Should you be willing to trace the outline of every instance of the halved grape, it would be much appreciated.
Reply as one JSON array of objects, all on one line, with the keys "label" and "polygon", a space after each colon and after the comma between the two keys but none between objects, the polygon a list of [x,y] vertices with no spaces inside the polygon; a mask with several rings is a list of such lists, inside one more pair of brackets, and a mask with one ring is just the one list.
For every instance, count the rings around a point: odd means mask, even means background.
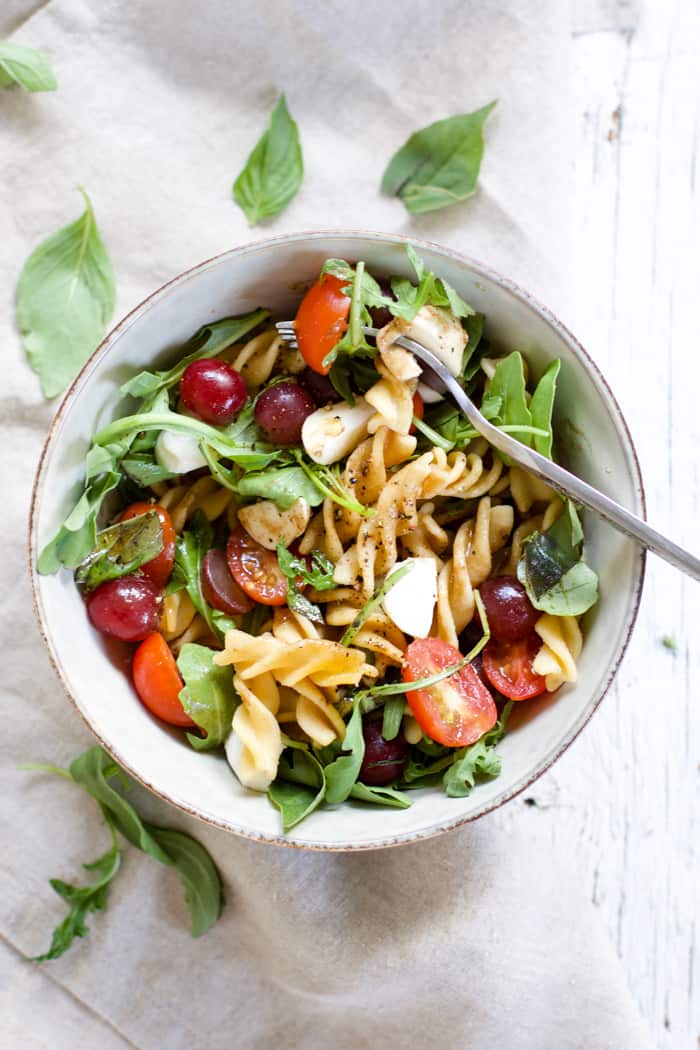
[{"label": "halved grape", "polygon": [[294,445],[300,442],[303,423],[317,408],[307,390],[294,381],[282,381],[271,386],[260,395],[255,405],[255,420],[266,432],[271,442],[280,446]]}]

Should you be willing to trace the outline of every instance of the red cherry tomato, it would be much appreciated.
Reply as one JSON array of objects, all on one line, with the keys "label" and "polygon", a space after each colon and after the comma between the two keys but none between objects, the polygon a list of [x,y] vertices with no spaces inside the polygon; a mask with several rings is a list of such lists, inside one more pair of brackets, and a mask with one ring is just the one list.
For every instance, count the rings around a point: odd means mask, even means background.
[{"label": "red cherry tomato", "polygon": [[340,340],[347,328],[351,299],[341,291],[348,282],[326,273],[308,290],[296,314],[295,328],[299,349],[305,361],[314,371],[324,375],[330,370],[322,364],[324,358]]},{"label": "red cherry tomato", "polygon": [[170,724],[182,727],[191,727],[196,725],[185,712],[179,699],[179,694],[184,685],[171,651],[162,635],[156,632],[147,637],[138,647],[133,657],[132,674],[135,688],[142,702],[157,717]]},{"label": "red cherry tomato", "polygon": [[175,556],[175,544],[176,534],[168,511],[164,508],[157,504],[141,501],[133,504],[126,508],[118,517],[118,521],[124,521],[155,510],[160,521],[163,538],[163,549],[155,558],[141,566],[140,571],[160,587],[164,587],[171,574]]},{"label": "red cherry tomato", "polygon": [[244,592],[257,603],[270,606],[284,605],[286,603],[287,581],[280,568],[276,553],[264,548],[253,539],[242,527],[238,526],[231,534],[228,541],[226,554],[230,571],[235,580]]},{"label": "red cherry tomato", "polygon": [[[417,419],[422,420],[424,416],[424,404],[423,399],[419,392],[416,390],[413,396],[413,414]],[[410,435],[416,433],[416,427],[412,423],[409,431]]]},{"label": "red cherry tomato", "polygon": [[546,690],[546,679],[534,671],[532,665],[534,659],[543,644],[537,633],[533,632],[525,638],[511,643],[491,639],[483,651],[483,670],[490,682],[501,694],[515,701],[525,700],[541,694]]},{"label": "red cherry tomato", "polygon": [[[470,664],[451,676],[432,686],[407,693],[406,698],[414,716],[422,729],[432,740],[449,747],[461,747],[474,743],[497,722],[497,709],[492,697]],[[429,677],[458,663],[463,655],[453,646],[437,638],[415,639],[406,651],[402,675],[404,682],[408,683]]]}]

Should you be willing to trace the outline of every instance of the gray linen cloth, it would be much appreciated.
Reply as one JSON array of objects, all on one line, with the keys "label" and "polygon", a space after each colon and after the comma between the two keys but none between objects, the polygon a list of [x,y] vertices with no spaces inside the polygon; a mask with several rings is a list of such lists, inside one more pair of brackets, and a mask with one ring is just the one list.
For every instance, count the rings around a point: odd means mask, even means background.
[{"label": "gray linen cloth", "polygon": [[[157,0],[6,0],[0,15],[0,34],[49,51],[60,83],[55,95],[0,94],[0,343],[3,355],[2,424],[3,559],[1,565],[4,717],[0,798],[0,1010],[3,1048],[269,1048],[498,1047],[516,1050],[641,1050],[649,1044],[611,947],[571,871],[535,843],[499,831],[491,818],[429,842],[358,855],[320,855],[267,847],[210,830],[138,790],[139,801],[155,821],[189,829],[207,845],[225,876],[227,902],[223,918],[204,939],[191,940],[179,885],[173,875],[129,848],[105,913],[90,917],[90,934],[59,961],[38,968],[26,958],[44,949],[64,907],[48,888],[48,876],[76,879],[81,863],[102,853],[107,840],[93,803],[71,785],[16,770],[22,760],[68,761],[92,740],[55,680],[33,620],[24,551],[32,475],[54,406],[42,404],[36,379],[24,361],[13,322],[13,294],[21,262],[41,238],[80,213],[79,182],[89,191],[118,276],[118,317],[168,278],[196,262],[268,231],[251,232],[229,196],[231,183],[282,89],[301,128],[307,174],[300,194],[270,228],[273,233],[341,225],[405,232],[453,245],[500,268],[560,310],[566,308],[565,274],[572,176],[567,60],[568,8],[554,0],[357,4]],[[479,191],[471,201],[440,213],[409,219],[398,201],[380,197],[377,186],[386,160],[415,128],[448,114],[476,108],[496,97]]]}]

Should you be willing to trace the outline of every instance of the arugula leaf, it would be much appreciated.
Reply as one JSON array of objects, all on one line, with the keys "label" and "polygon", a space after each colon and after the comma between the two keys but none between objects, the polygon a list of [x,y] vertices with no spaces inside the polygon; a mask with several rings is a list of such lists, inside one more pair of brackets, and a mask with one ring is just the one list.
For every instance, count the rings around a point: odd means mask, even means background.
[{"label": "arugula leaf", "polygon": [[389,306],[392,300],[383,293],[378,282],[366,269],[363,263],[359,271],[344,259],[327,259],[321,269],[320,276],[328,273],[348,283],[342,291],[349,296],[353,293],[355,281],[357,280],[357,293],[362,306],[369,308],[379,308]]},{"label": "arugula leaf", "polygon": [[396,300],[387,300],[386,304],[393,315],[411,321],[421,308],[426,305],[449,309],[457,319],[472,316],[475,312],[444,279],[439,278],[427,269],[423,261],[412,246],[408,243],[406,251],[418,279],[418,285],[414,286],[407,278],[393,277],[390,282]]},{"label": "arugula leaf", "polygon": [[268,790],[268,798],[279,810],[282,816],[283,830],[288,831],[299,823],[321,804],[324,798],[326,789],[326,779],[323,767],[314,754],[302,743],[282,737],[286,747],[280,760],[277,777]]},{"label": "arugula leaf", "polygon": [[95,547],[77,568],[75,576],[77,584],[83,592],[91,591],[103,582],[132,573],[163,551],[163,534],[158,515],[154,510],[115,524],[97,533]]},{"label": "arugula leaf", "polygon": [[267,128],[251,152],[245,165],[233,185],[233,196],[245,214],[251,226],[263,219],[277,214],[287,206],[300,188],[304,173],[303,160],[297,125],[289,113],[283,93],[271,114]]},{"label": "arugula leaf", "polygon": [[350,754],[342,754],[325,767],[326,787],[325,799],[330,804],[337,804],[347,800],[359,774],[364,756],[365,748],[362,726],[361,705],[356,699],[351,716],[347,724],[345,737],[342,743],[342,751]]},{"label": "arugula leaf", "polygon": [[535,450],[548,458],[552,458],[553,433],[552,426],[552,418],[557,379],[561,365],[560,359],[554,359],[550,364],[542,376],[532,396],[529,407],[533,426],[546,431],[547,437],[534,436],[533,443]]},{"label": "arugula leaf", "polygon": [[119,870],[121,857],[113,824],[107,819],[112,838],[112,845],[108,851],[95,861],[83,865],[86,870],[96,873],[96,878],[87,886],[78,887],[58,879],[50,879],[50,885],[69,905],[68,913],[61,923],[54,929],[50,946],[46,953],[34,957],[33,961],[40,962],[57,959],[70,948],[75,938],[85,936],[88,930],[84,920],[89,912],[104,910],[110,885]]},{"label": "arugula leaf", "polygon": [[56,572],[62,565],[73,570],[88,556],[96,541],[96,518],[105,496],[119,484],[121,475],[112,469],[95,479],[87,479],[83,493],[68,517],[55,536],[43,549],[39,557],[37,566],[39,573],[44,575]]},{"label": "arugula leaf", "polygon": [[421,213],[439,209],[469,197],[475,190],[484,149],[483,132],[484,122],[496,104],[495,101],[479,110],[438,121],[414,133],[391,159],[382,178],[381,191],[387,195],[399,196],[409,213]]},{"label": "arugula leaf", "polygon": [[320,609],[306,598],[300,591],[300,584],[309,584],[317,590],[328,590],[336,586],[333,576],[335,567],[321,551],[316,550],[311,553],[311,566],[308,565],[306,558],[294,555],[280,542],[277,546],[277,555],[280,568],[287,579],[287,603],[289,608],[317,622],[324,622]]},{"label": "arugula leaf", "polygon": [[231,668],[214,664],[214,650],[194,643],[186,643],[181,649],[177,659],[177,665],[184,682],[179,698],[185,711],[206,735],[204,739],[188,732],[188,740],[197,751],[209,750],[222,744],[230,732],[234,712],[240,701],[233,685]]},{"label": "arugula leaf", "polygon": [[389,592],[413,567],[413,562],[409,562],[390,574],[375,591],[373,595],[359,611],[355,618],[345,631],[340,641],[343,646],[350,646],[362,626]]},{"label": "arugula leaf", "polygon": [[332,468],[309,461],[304,456],[300,449],[291,449],[292,453],[298,464],[324,497],[328,497],[341,506],[358,514],[362,517],[371,517],[376,513],[374,508],[368,507],[355,500],[345,487],[340,479],[338,467]]},{"label": "arugula leaf", "polygon": [[[402,774],[400,782],[401,786],[406,789],[412,789],[435,785],[441,782],[443,771],[454,762],[454,751],[440,748],[441,752],[430,761],[425,761],[425,757],[418,757],[415,753],[411,754]],[[432,756],[424,756],[428,758]]]},{"label": "arugula leaf", "polygon": [[402,809],[409,808],[412,804],[411,800],[400,791],[392,787],[370,787],[359,781],[352,786],[350,797],[360,801]]},{"label": "arugula leaf", "polygon": [[489,398],[501,400],[497,416],[493,417],[502,424],[532,426],[532,418],[527,402],[523,357],[517,350],[499,361],[493,377],[488,384],[487,390]]},{"label": "arugula leaf", "polygon": [[461,379],[464,384],[475,372],[474,364],[478,370],[481,355],[477,353],[482,342],[485,314],[474,312],[465,318],[463,324],[467,332],[467,344],[464,351],[462,363]]},{"label": "arugula leaf", "polygon": [[448,797],[465,797],[469,795],[476,782],[477,777],[497,777],[501,771],[501,760],[494,747],[503,736],[514,701],[509,701],[504,707],[500,718],[492,729],[487,732],[475,743],[457,752],[452,763],[444,773],[443,782]]},{"label": "arugula leaf", "polygon": [[208,625],[219,637],[223,637],[226,631],[235,626],[234,620],[208,605],[203,595],[201,587],[201,566],[205,555],[213,544],[213,530],[203,511],[198,510],[189,522],[189,527],[176,539],[174,569],[171,581],[174,585],[173,589],[169,589],[169,593],[184,587],[196,609]]},{"label": "arugula leaf", "polygon": [[[354,270],[351,287],[347,289],[351,297],[347,328],[339,341],[325,356],[322,363],[324,368],[330,368],[340,355],[353,355],[358,353],[374,356],[376,349],[367,343],[364,332],[364,325],[370,325],[371,319],[367,307],[376,303],[366,301],[367,289],[379,288],[376,281],[367,274],[364,261],[359,261]],[[376,298],[373,290],[369,292],[371,301]],[[389,302],[378,292],[383,304]],[[339,260],[331,260],[331,262],[342,262]]]},{"label": "arugula leaf", "polygon": [[48,237],[31,254],[23,266],[17,289],[17,322],[31,367],[39,376],[45,398],[54,398],[71,381],[101,340],[115,306],[115,282],[111,263],[97,228],[92,204],[84,190],[80,189],[87,208],[79,219]]},{"label": "arugula leaf", "polygon": [[245,499],[257,497],[273,501],[282,512],[288,509],[301,497],[312,507],[320,505],[324,501],[324,496],[299,465],[279,468],[269,468],[259,473],[247,473],[241,477],[236,486],[237,493]]},{"label": "arugula leaf", "polygon": [[120,461],[120,468],[128,478],[141,488],[148,488],[163,481],[169,480],[177,476],[159,465],[156,461],[153,454],[145,453],[134,453]]},{"label": "arugula leaf", "polygon": [[558,616],[572,616],[581,615],[594,605],[598,599],[598,576],[582,559],[582,546],[583,534],[576,510],[571,501],[567,501],[565,511],[550,529],[544,534],[536,532],[527,538],[523,546],[523,554],[517,568],[518,579],[525,587],[531,602],[539,610]]},{"label": "arugula leaf", "polygon": [[369,352],[360,350],[351,355],[338,356],[331,366],[328,376],[333,386],[343,400],[352,405],[356,404],[353,388],[360,394],[366,393],[380,378],[378,371],[374,365],[373,360],[376,355],[374,351]]},{"label": "arugula leaf", "polygon": [[53,91],[58,86],[47,56],[44,52],[6,40],[0,42],[0,88],[5,88],[17,83],[30,92]]},{"label": "arugula leaf", "polygon": [[383,708],[382,737],[389,742],[396,739],[401,728],[404,712],[406,705],[404,699],[400,696],[396,696],[388,699]]},{"label": "arugula leaf", "polygon": [[184,356],[180,356],[177,363],[169,370],[153,372],[145,371],[139,373],[120,388],[122,396],[130,395],[139,398],[151,397],[164,389],[169,389],[178,383],[188,365],[194,361],[204,358],[216,357],[226,349],[250,334],[270,316],[269,310],[260,308],[247,314],[234,317],[228,317],[201,327],[182,349]]}]

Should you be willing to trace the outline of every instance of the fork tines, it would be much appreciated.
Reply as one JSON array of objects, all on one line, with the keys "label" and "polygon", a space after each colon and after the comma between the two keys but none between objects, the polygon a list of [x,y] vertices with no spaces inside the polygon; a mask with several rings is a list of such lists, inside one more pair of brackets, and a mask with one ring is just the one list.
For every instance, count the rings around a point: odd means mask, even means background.
[{"label": "fork tines", "polygon": [[298,345],[296,337],[295,325],[294,321],[283,321],[281,322],[277,322],[275,326],[278,332],[287,343],[294,349],[298,349]]}]

